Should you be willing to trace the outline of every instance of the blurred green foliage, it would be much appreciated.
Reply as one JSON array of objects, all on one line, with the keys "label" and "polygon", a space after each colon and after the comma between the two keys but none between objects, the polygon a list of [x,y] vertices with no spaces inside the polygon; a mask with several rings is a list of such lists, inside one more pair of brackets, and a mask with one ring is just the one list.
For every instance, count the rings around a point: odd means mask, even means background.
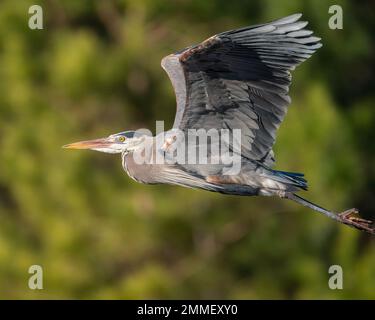
[{"label": "blurred green foliage", "polygon": [[[143,186],[128,178],[122,170],[119,157],[90,152],[66,152],[60,145],[82,139],[99,137],[124,130],[146,127],[154,130],[155,120],[164,120],[171,126],[174,116],[175,98],[167,76],[159,66],[162,57],[221,31],[268,21],[301,11],[325,46],[295,71],[291,94],[293,101],[285,121],[280,129],[276,146],[277,169],[305,172],[310,184],[310,191],[306,196],[326,207],[339,210],[355,206],[360,207],[363,217],[374,218],[375,165],[374,58],[375,6],[373,1],[260,0],[226,1],[179,0],[59,1],[2,0],[0,7],[0,298],[273,298],[375,298],[375,239],[298,206],[280,199],[235,197],[168,186]],[[27,287],[29,265],[40,264],[44,271],[44,290],[32,291]],[[328,288],[328,267],[337,263],[344,268],[344,290],[334,291]],[[344,30],[329,30],[328,6],[339,3],[344,8]],[[28,29],[28,7],[38,3],[44,8],[44,30]]]}]

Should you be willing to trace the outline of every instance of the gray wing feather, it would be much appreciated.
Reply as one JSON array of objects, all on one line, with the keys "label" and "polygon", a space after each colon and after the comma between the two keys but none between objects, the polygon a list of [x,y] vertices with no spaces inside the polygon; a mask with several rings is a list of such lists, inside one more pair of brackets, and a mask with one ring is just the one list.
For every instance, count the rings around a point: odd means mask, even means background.
[{"label": "gray wing feather", "polygon": [[176,114],[174,123],[173,127],[177,128],[179,123],[181,122],[182,118],[183,111],[185,107],[186,97],[186,81],[183,68],[181,64],[177,55],[170,55],[162,59],[161,64],[162,68],[166,71],[172,83],[175,92],[177,103]]},{"label": "gray wing feather", "polygon": [[184,130],[192,128],[199,129],[223,128],[234,129],[241,129],[241,154],[247,158],[262,161],[268,166],[274,162],[272,149],[275,139],[277,130],[283,120],[291,101],[288,93],[291,80],[290,70],[311,56],[321,46],[319,38],[312,36],[312,31],[304,30],[308,22],[298,21],[302,14],[296,14],[267,24],[254,26],[225,32],[212,37],[198,45],[190,47],[176,54],[165,57],[162,61],[162,65],[171,79],[177,98],[177,109],[175,121],[173,127]]}]

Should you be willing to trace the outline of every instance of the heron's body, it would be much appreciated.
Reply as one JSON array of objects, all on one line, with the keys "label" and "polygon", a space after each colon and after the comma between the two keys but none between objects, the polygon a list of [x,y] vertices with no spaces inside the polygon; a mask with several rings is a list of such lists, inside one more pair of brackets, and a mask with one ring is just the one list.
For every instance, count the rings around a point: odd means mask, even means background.
[{"label": "heron's body", "polygon": [[[302,174],[272,170],[274,159],[272,148],[274,144],[277,130],[284,118],[291,100],[288,93],[291,82],[290,71],[307,59],[321,46],[320,39],[313,36],[311,31],[305,29],[307,22],[299,21],[300,13],[268,23],[220,33],[200,43],[168,56],[162,60],[162,65],[171,80],[176,95],[177,109],[173,128],[165,133],[168,137],[166,145],[161,146],[156,142],[156,138],[133,132],[124,132],[101,139],[81,142],[69,145],[68,148],[90,149],[110,153],[121,153],[124,170],[136,181],[149,184],[170,184],[236,195],[272,195],[290,199],[348,225],[373,233],[374,229],[370,227],[371,222],[353,216],[356,210],[352,209],[341,214],[336,214],[311,203],[294,193],[308,187]],[[177,131],[185,138],[189,136],[191,130],[215,131],[229,130],[233,137],[239,132],[238,136],[232,140],[224,140],[224,145],[229,151],[224,156],[223,161],[159,163],[155,161],[155,156],[162,154],[167,158],[171,158],[173,153],[169,148],[185,147],[188,155],[203,146],[191,146],[187,138],[181,142],[177,137]],[[209,147],[208,160],[216,160],[223,155],[218,152],[213,152],[215,146],[211,138],[203,147]],[[235,155],[239,169],[234,174],[228,167],[229,154]],[[135,159],[146,145],[150,151],[141,163]]]},{"label": "heron's body", "polygon": [[143,142],[151,145],[151,151],[145,159],[144,163],[138,164],[134,157],[133,152],[126,152],[122,153],[122,164],[124,169],[131,178],[140,183],[149,184],[166,184],[179,185],[191,188],[196,188],[228,194],[249,196],[258,195],[282,195],[286,192],[292,192],[307,188],[306,183],[301,174],[289,173],[272,170],[263,164],[243,157],[240,158],[240,172],[235,175],[223,175],[223,171],[229,165],[221,164],[196,164],[192,165],[168,164],[167,163],[159,164],[155,163],[156,153],[158,150],[154,137],[146,137],[147,141]]}]

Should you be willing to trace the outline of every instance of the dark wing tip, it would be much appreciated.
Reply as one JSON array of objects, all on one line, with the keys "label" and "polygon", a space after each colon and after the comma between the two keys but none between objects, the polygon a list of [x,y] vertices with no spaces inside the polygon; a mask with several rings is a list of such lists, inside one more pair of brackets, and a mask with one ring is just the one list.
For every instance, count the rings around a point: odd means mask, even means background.
[{"label": "dark wing tip", "polygon": [[321,38],[314,36],[312,31],[306,29],[308,22],[299,20],[303,14],[298,13],[267,23],[260,25],[243,28],[220,34],[220,36],[230,38],[233,42],[258,52],[261,58],[264,58],[266,62],[271,62],[273,66],[277,65],[281,67],[285,66],[291,70],[296,66],[308,58],[318,49],[322,47]]}]

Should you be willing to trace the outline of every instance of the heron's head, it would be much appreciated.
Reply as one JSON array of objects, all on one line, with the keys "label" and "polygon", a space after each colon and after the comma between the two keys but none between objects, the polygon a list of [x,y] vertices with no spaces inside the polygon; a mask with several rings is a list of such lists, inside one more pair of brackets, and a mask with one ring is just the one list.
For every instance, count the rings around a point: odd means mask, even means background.
[{"label": "heron's head", "polygon": [[97,139],[77,142],[63,146],[63,148],[76,149],[88,149],[106,153],[110,153],[114,154],[116,153],[131,152],[137,149],[141,144],[144,140],[145,135],[135,132],[137,131],[127,131],[123,132],[117,133],[104,138]]}]

